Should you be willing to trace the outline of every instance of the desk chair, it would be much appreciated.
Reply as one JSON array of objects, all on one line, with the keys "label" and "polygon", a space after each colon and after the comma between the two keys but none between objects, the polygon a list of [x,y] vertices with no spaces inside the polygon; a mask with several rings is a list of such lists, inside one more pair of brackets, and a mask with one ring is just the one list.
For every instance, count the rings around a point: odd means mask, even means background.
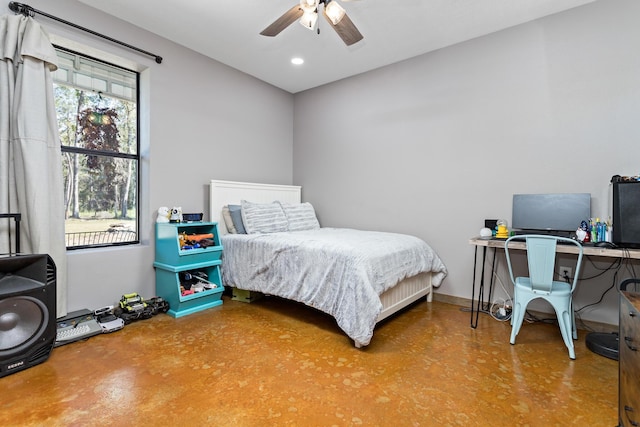
[{"label": "desk chair", "polygon": [[[510,343],[515,344],[516,337],[522,325],[527,306],[534,299],[541,298],[549,302],[555,310],[563,339],[569,351],[570,358],[575,360],[575,351],[572,339],[577,339],[577,333],[572,303],[572,295],[579,277],[583,253],[582,245],[574,240],[567,238],[543,235],[523,235],[510,237],[505,243],[505,253],[511,281],[514,285],[513,311],[511,321],[512,327]],[[553,280],[556,260],[556,246],[559,241],[576,245],[578,249],[578,254],[573,278],[571,283]],[[509,251],[509,245],[511,241],[524,239],[526,243],[529,277],[514,277]]]}]

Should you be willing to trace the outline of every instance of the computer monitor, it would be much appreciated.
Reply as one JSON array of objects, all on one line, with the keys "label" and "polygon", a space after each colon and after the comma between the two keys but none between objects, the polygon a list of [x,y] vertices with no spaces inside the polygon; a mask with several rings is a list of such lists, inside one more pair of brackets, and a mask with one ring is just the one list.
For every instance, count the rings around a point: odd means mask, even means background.
[{"label": "computer monitor", "polygon": [[514,194],[512,210],[512,229],[525,233],[542,233],[567,236],[576,231],[583,220],[589,220],[591,215],[590,206],[591,198],[590,193],[548,193],[544,194]]}]

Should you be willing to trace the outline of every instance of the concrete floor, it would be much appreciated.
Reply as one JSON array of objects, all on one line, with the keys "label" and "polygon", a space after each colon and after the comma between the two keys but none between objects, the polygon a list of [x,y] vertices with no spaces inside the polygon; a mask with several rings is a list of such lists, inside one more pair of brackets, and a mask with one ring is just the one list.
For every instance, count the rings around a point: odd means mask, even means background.
[{"label": "concrete floor", "polygon": [[163,315],[129,324],[123,330],[55,348],[47,362],[0,379],[0,426],[344,426],[617,426],[618,363],[590,352],[584,344],[585,331],[579,331],[575,361],[570,360],[556,325],[537,323],[523,325],[516,346],[509,345],[510,325],[481,314],[478,329],[469,328],[469,314],[457,306],[440,302],[421,302],[377,326],[371,345],[357,350],[329,316],[292,302],[267,297],[248,305],[224,297],[224,305],[178,319]]}]

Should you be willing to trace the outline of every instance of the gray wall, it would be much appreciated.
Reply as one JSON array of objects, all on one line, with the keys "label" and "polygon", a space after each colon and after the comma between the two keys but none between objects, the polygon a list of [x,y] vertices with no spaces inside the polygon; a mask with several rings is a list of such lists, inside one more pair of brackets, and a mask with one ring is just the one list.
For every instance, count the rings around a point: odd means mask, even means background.
[{"label": "gray wall", "polygon": [[[467,240],[478,233],[485,218],[511,218],[511,197],[513,193],[591,192],[593,216],[607,217],[609,181],[613,174],[634,175],[639,173],[640,53],[640,2],[633,0],[613,0],[594,3],[295,95],[294,146],[294,183],[303,187],[303,198],[315,204],[322,225],[387,230],[415,234],[429,242],[441,256],[451,273],[437,292],[470,299],[474,250]],[[576,296],[576,308],[597,301],[613,280],[611,272],[600,278],[583,282]],[[617,325],[616,291],[609,291],[603,303],[582,312],[583,318]],[[594,276],[599,272],[587,261],[583,277]],[[610,265],[612,260],[597,263],[600,268]],[[507,275],[500,273],[501,281],[508,285]]]},{"label": "gray wall", "polygon": [[[119,300],[123,293],[138,292],[146,298],[155,295],[153,228],[157,206],[181,206],[185,212],[204,212],[208,219],[208,182],[212,179],[222,179],[292,184],[292,148],[293,96],[288,93],[208,58],[71,0],[30,0],[27,5],[160,55],[165,59],[161,65],[151,59],[42,17],[36,18],[48,31],[55,42],[90,53],[88,46],[106,53],[123,57],[143,73],[141,109],[144,177],[143,185],[141,245],[128,247],[68,252],[68,311],[84,308],[95,309]],[[6,4],[0,8],[1,13],[12,13]]]}]

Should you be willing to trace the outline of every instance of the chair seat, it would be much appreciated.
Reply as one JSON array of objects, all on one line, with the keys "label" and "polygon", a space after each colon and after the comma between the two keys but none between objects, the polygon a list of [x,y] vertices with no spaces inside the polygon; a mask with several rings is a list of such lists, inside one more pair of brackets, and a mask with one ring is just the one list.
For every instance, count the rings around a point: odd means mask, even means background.
[{"label": "chair seat", "polygon": [[[552,281],[551,293],[560,297],[567,296],[571,294],[571,284],[565,282],[559,281]],[[538,294],[542,295],[546,295],[549,293],[545,292],[532,290],[531,282],[529,277],[517,277],[515,280],[515,286],[524,290]]]}]

